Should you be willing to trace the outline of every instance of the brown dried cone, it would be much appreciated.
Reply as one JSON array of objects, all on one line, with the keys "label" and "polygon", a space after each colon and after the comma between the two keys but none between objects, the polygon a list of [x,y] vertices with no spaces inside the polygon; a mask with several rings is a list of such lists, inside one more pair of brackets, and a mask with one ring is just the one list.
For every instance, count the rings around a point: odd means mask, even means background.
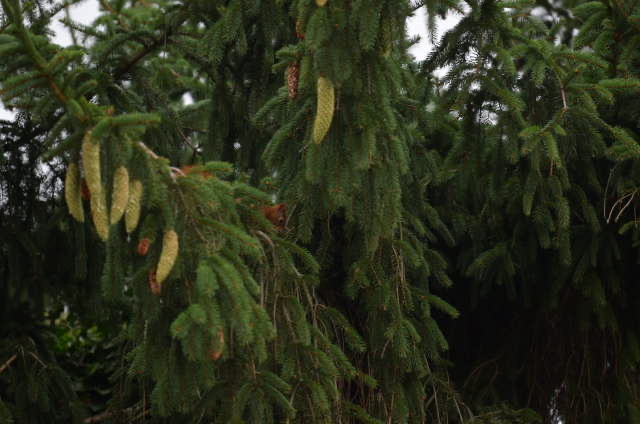
[{"label": "brown dried cone", "polygon": [[98,235],[104,242],[109,238],[109,219],[107,211],[105,196],[104,192],[100,192],[96,194],[92,192],[92,195],[90,201],[93,221]]},{"label": "brown dried cone", "polygon": [[162,284],[169,275],[177,258],[179,248],[178,237],[177,233],[173,230],[167,230],[164,235],[162,249],[156,271],[156,277],[158,284]]},{"label": "brown dried cone", "polygon": [[287,84],[288,82],[288,94],[290,99],[294,99],[297,97],[299,81],[300,69],[300,63],[297,61],[290,64],[287,69],[288,73]]},{"label": "brown dried cone", "polygon": [[135,230],[139,222],[141,209],[141,203],[143,192],[143,186],[141,180],[132,180],[129,192],[128,201],[125,212],[125,222],[126,232],[129,234]]},{"label": "brown dried cone", "polygon": [[125,212],[129,199],[129,175],[127,169],[121,165],[116,171],[114,177],[111,206],[110,217],[110,223],[113,225],[119,222]]},{"label": "brown dried cone", "polygon": [[317,107],[313,130],[313,141],[318,144],[322,142],[330,128],[334,112],[335,95],[334,86],[330,80],[322,76],[318,78],[317,87]]},{"label": "brown dried cone", "polygon": [[84,222],[84,211],[81,196],[82,191],[79,168],[77,163],[74,162],[69,164],[65,180],[65,198],[70,213],[78,222]]},{"label": "brown dried cone", "polygon": [[91,131],[88,131],[84,137],[82,145],[82,154],[84,173],[86,182],[92,197],[102,192],[100,156],[100,144],[92,141]]},{"label": "brown dried cone", "polygon": [[139,241],[137,248],[137,251],[138,255],[142,256],[146,256],[150,247],[151,243],[151,240],[147,238],[144,238]]},{"label": "brown dried cone", "polygon": [[328,0],[316,0],[316,2],[317,6],[322,7],[323,7],[327,4]]}]

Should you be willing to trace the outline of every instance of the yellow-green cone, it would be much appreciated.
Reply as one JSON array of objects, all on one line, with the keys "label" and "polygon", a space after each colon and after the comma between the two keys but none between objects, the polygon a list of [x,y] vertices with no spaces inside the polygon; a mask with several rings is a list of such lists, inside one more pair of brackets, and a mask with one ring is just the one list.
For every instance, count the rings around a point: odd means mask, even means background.
[{"label": "yellow-green cone", "polygon": [[327,4],[328,0],[316,0],[316,2],[317,6],[322,7],[323,7]]},{"label": "yellow-green cone", "polygon": [[65,180],[65,198],[70,213],[78,222],[84,222],[84,211],[81,196],[81,184],[78,164],[76,162],[69,164]]},{"label": "yellow-green cone", "polygon": [[82,145],[82,155],[85,178],[92,198],[102,192],[100,157],[100,144],[92,142],[91,131],[88,131],[84,137]]},{"label": "yellow-green cone", "polygon": [[143,192],[143,186],[141,180],[133,180],[129,192],[128,202],[125,213],[125,226],[128,234],[132,233],[136,228],[140,219],[141,203]]},{"label": "yellow-green cone", "polygon": [[328,79],[322,76],[318,78],[317,87],[317,108],[313,131],[313,141],[318,144],[322,142],[330,128],[334,112],[335,95],[333,83]]},{"label": "yellow-green cone", "polygon": [[94,223],[98,236],[104,241],[108,240],[109,234],[109,219],[107,214],[107,210],[105,196],[104,191],[94,195],[93,191],[90,199],[92,215]]},{"label": "yellow-green cone", "polygon": [[165,232],[163,239],[163,245],[156,272],[156,280],[158,284],[162,284],[165,279],[169,276],[177,257],[179,248],[178,237],[177,233],[173,230],[169,230]]},{"label": "yellow-green cone", "polygon": [[110,221],[112,225],[117,223],[123,217],[129,201],[129,175],[127,169],[121,165],[116,171],[114,177],[110,217]]}]

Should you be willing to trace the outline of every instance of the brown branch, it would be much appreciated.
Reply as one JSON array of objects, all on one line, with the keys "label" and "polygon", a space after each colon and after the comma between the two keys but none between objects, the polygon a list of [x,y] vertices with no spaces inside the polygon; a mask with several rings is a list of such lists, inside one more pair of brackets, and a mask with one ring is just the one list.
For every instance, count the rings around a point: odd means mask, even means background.
[{"label": "brown branch", "polygon": [[0,368],[0,374],[11,365],[11,363],[15,361],[17,357],[17,354],[15,354],[9,358]]}]

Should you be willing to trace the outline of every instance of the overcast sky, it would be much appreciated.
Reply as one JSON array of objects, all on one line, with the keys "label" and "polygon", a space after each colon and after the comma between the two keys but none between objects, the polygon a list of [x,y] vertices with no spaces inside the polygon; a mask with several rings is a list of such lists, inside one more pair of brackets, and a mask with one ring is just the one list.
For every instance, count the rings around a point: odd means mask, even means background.
[{"label": "overcast sky", "polygon": [[[413,17],[408,20],[408,31],[411,36],[418,35],[421,37],[421,41],[412,48],[411,53],[419,60],[424,59],[428,54],[432,46],[428,39],[426,28],[426,20],[424,14],[424,8],[420,8]],[[70,7],[70,12],[72,19],[86,25],[90,25],[93,21],[98,13],[98,0],[87,0]],[[64,12],[60,12],[51,28],[55,32],[54,43],[64,46],[71,45],[71,38],[68,31],[58,20],[64,16]],[[438,28],[437,37],[441,36],[443,32],[450,28],[457,23],[460,18],[460,15],[451,15],[447,19],[438,21]],[[0,103],[0,119],[11,119],[13,114],[5,110]]]}]

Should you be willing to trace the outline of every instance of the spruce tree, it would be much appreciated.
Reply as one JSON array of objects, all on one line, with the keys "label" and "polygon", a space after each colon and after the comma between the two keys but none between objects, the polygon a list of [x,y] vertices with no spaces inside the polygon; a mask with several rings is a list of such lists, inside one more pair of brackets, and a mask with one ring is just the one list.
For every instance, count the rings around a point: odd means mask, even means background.
[{"label": "spruce tree", "polygon": [[[552,423],[640,422],[637,262],[638,157],[640,5],[632,0],[553,3],[516,1],[412,2],[405,0],[223,0],[147,1],[100,0],[100,14],[91,27],[63,18],[75,44],[64,48],[53,44],[48,27],[68,4],[60,2],[1,0],[0,45],[0,94],[4,105],[19,112],[13,121],[1,121],[0,204],[0,285],[3,295],[0,353],[0,416],[6,422],[368,422]],[[430,29],[450,11],[465,12],[459,24],[445,34],[426,61],[419,63],[408,53],[407,18],[425,5]],[[448,72],[441,80],[434,73],[443,66]]]}]

